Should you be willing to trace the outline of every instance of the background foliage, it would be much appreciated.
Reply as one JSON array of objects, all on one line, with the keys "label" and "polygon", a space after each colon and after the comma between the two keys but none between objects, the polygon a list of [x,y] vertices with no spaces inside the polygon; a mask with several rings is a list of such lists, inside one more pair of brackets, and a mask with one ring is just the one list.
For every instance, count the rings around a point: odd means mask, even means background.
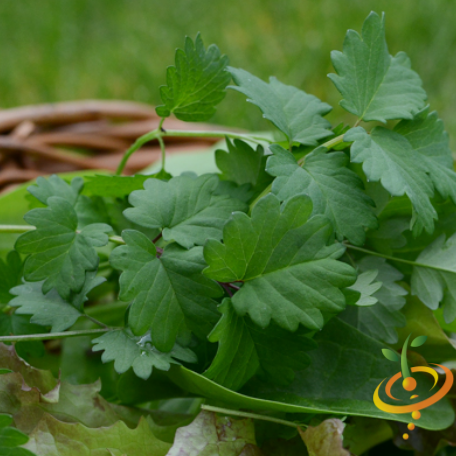
[{"label": "background foliage", "polygon": [[[451,137],[456,138],[456,60],[453,53],[456,40],[456,3],[452,0],[402,0],[396,3],[389,0],[288,0],[284,3],[273,0],[168,0],[97,0],[21,0],[1,0],[0,5],[0,77],[1,107],[60,100],[91,98],[111,98],[132,99],[155,104],[159,102],[158,86],[165,83],[164,66],[172,64],[175,47],[181,46],[184,34],[194,37],[199,30],[207,43],[217,43],[222,52],[230,56],[232,66],[245,69],[263,79],[271,75],[318,97],[336,107],[327,120],[339,119],[344,115],[347,122],[355,119],[338,106],[339,94],[325,74],[333,71],[329,56],[331,50],[340,49],[347,28],[358,30],[370,10],[385,11],[388,21],[386,32],[391,54],[406,49],[415,70],[420,74],[432,105],[443,119]],[[239,126],[240,117],[245,128],[258,129],[266,127],[254,107],[242,102],[242,95],[230,91],[213,120],[220,123]]]}]

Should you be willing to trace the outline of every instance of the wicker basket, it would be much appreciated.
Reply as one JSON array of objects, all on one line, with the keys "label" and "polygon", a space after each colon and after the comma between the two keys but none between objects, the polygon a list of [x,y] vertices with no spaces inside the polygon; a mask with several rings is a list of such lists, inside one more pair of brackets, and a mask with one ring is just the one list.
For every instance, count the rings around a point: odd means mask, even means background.
[{"label": "wicker basket", "polygon": [[[0,110],[0,193],[4,193],[20,183],[33,179],[41,175],[85,169],[101,169],[115,171],[126,149],[140,136],[156,128],[160,121],[152,106],[132,102],[88,100],[31,106]],[[124,171],[125,174],[132,174],[159,160],[161,153],[157,141],[151,141],[131,157]],[[174,138],[166,137],[167,153],[190,152],[206,148],[218,140],[210,138]],[[213,125],[191,124],[170,118],[166,122],[166,128],[187,130],[216,129]]]}]

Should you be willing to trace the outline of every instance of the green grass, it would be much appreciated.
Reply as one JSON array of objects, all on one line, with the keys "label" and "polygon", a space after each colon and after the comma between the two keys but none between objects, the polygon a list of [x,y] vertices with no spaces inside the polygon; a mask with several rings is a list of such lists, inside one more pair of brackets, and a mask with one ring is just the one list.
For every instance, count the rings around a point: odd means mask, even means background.
[{"label": "green grass", "polygon": [[[230,0],[1,0],[0,5],[0,105],[4,107],[61,100],[92,98],[111,98],[130,99],[152,103],[158,103],[158,86],[165,82],[165,67],[173,62],[174,48],[182,45],[185,34],[193,37],[200,30],[206,44],[214,42],[229,56],[232,65],[242,67],[263,78],[274,75],[284,82],[297,86],[316,95],[335,106],[334,116],[340,116],[339,95],[325,75],[332,71],[329,54],[332,49],[341,49],[346,28],[360,30],[363,20],[372,9],[386,12],[388,40],[392,54],[402,49],[410,55],[414,67],[422,76],[432,107],[438,110],[451,134],[456,138],[456,3],[452,0]],[[246,104],[241,94],[229,93],[213,121],[258,130],[266,125],[255,108]],[[347,114],[345,120],[353,124],[354,117]]]}]

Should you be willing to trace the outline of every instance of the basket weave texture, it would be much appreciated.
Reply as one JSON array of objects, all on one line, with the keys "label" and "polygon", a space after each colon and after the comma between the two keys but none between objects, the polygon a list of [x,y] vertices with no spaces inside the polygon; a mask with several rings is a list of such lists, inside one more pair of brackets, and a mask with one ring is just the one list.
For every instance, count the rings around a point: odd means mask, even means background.
[{"label": "basket weave texture", "polygon": [[[126,149],[140,136],[157,128],[160,120],[152,106],[124,101],[83,100],[79,101],[29,106],[0,110],[0,193],[6,192],[19,184],[36,178],[41,175],[87,169],[99,169],[115,171]],[[160,147],[156,141],[151,141],[133,155],[127,163],[124,174],[133,174],[158,160],[161,155]],[[167,153],[190,152],[206,148],[218,140],[213,138],[180,138],[165,137]],[[166,120],[166,128],[178,130],[206,130],[217,129],[212,125],[192,124],[171,118]]]}]

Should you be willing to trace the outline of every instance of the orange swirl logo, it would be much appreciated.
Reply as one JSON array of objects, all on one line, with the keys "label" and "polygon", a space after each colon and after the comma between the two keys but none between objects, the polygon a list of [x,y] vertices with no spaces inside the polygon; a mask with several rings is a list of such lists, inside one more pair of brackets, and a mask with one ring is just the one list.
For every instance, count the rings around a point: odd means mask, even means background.
[{"label": "orange swirl logo", "polygon": [[[445,374],[445,380],[443,385],[431,396],[423,400],[419,400],[419,394],[412,394],[409,399],[416,402],[405,405],[393,405],[385,403],[379,396],[379,392],[386,379],[383,380],[377,387],[374,393],[373,400],[377,408],[383,411],[396,414],[411,413],[412,420],[418,420],[421,416],[420,411],[434,404],[444,397],[451,389],[454,380],[452,372],[446,367],[438,364],[433,364],[443,370]],[[389,379],[384,388],[386,395],[394,401],[401,402],[401,400],[393,396],[391,390],[396,381],[403,377],[402,386],[405,391],[411,392],[415,390],[417,383],[411,373],[423,372],[431,375],[433,379],[433,385],[430,390],[431,391],[436,387],[438,380],[438,374],[433,368],[425,366],[418,366],[409,368],[406,357],[409,339],[411,335],[409,335],[405,341],[402,350],[401,357],[394,351],[387,349],[382,350],[383,354],[388,360],[401,363],[401,371]],[[427,336],[419,336],[412,341],[410,345],[413,347],[418,347],[424,344],[427,340]],[[415,424],[412,422],[407,426],[410,431],[415,430]],[[403,436],[404,440],[408,440],[409,436],[406,432]]]}]

